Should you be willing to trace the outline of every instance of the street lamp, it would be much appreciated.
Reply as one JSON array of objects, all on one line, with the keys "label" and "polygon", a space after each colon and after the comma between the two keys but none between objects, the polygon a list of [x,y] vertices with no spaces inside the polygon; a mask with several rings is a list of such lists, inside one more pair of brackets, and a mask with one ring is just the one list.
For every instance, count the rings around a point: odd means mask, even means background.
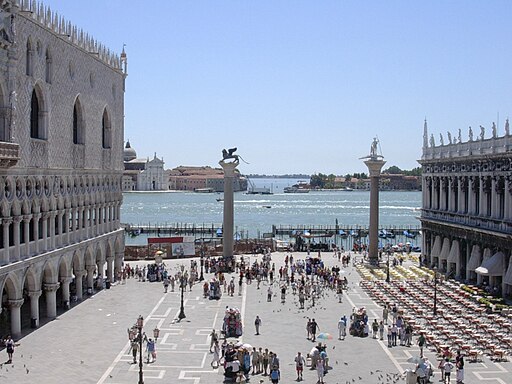
[{"label": "street lamp", "polygon": [[437,267],[435,267],[433,268],[434,274],[434,297],[433,314],[435,316],[437,316]]},{"label": "street lamp", "polygon": [[155,328],[153,331],[153,335],[155,339],[155,345],[157,342],[157,338],[158,340],[160,330],[156,327]]},{"label": "street lamp", "polygon": [[390,264],[389,266],[390,251],[387,251],[387,267],[386,282],[389,283],[390,281]]},{"label": "street lamp", "polygon": [[144,384],[143,375],[143,354],[142,350],[143,346],[143,336],[142,332],[144,320],[142,316],[140,314],[137,320],[137,322],[139,349],[139,380],[138,384]]},{"label": "street lamp", "polygon": [[202,281],[204,280],[203,270],[204,262],[204,250],[202,245],[201,249],[200,260],[200,265],[201,269],[200,276],[199,280]]},{"label": "street lamp", "polygon": [[179,321],[187,317],[186,316],[184,310],[184,291],[186,287],[187,281],[187,280],[184,273],[184,265],[181,265],[180,287],[181,289],[181,303],[180,312],[178,316]]}]

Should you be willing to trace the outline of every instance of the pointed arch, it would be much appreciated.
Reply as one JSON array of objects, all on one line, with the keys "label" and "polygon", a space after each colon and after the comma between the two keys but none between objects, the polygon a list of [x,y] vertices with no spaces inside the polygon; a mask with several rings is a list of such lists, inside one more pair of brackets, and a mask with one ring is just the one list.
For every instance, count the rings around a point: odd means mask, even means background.
[{"label": "pointed arch", "polygon": [[85,144],[85,122],[82,105],[79,96],[77,96],[73,108],[72,131],[73,140],[73,144]]},{"label": "pointed arch", "polygon": [[46,104],[43,91],[40,85],[37,83],[33,89],[31,97],[30,122],[30,137],[36,139],[47,139],[47,111]]},{"label": "pointed arch", "polygon": [[107,108],[105,107],[103,112],[102,121],[102,147],[105,149],[110,149],[112,145],[112,136],[111,121]]},{"label": "pointed arch", "polygon": [[[9,118],[8,113],[0,113],[0,141],[9,141],[10,135],[9,136],[8,125]],[[6,102],[4,90],[5,89],[3,81],[0,81],[0,111],[7,111],[6,106]],[[11,104],[11,108],[14,107]],[[13,112],[11,109],[11,113]]]}]

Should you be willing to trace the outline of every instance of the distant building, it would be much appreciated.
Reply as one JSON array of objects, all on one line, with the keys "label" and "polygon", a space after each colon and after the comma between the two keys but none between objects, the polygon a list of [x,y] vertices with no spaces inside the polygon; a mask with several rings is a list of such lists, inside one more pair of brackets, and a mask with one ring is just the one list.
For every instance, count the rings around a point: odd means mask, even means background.
[{"label": "distant building", "polygon": [[[224,192],[224,176],[222,168],[212,168],[208,166],[180,166],[173,169],[169,170],[168,177],[168,188],[173,190],[192,191],[210,189],[216,192]],[[235,192],[247,190],[247,179],[237,171],[236,175],[233,181],[234,185],[233,186]]]},{"label": "distant building", "polygon": [[421,176],[409,176],[401,174],[381,174],[381,187],[380,185],[381,190],[395,190],[408,191],[421,190]]},{"label": "distant building", "polygon": [[155,152],[153,160],[149,160],[149,158],[137,158],[137,153],[131,146],[129,141],[127,141],[124,151],[124,168],[122,184],[123,188],[123,191],[160,191],[168,189],[167,177],[167,173],[164,169],[164,160],[157,158]]},{"label": "distant building", "polygon": [[435,145],[434,136],[428,137],[426,121],[424,128],[423,154],[419,162],[422,167],[423,196],[422,212],[421,216],[423,245],[422,251],[428,265],[435,266],[448,275],[477,284],[483,284],[498,293],[510,296],[512,291],[512,139],[507,119],[504,136],[498,137],[496,126],[493,124],[491,138],[485,138],[485,131],[482,127],[478,138],[474,138],[470,127],[468,142],[462,142],[460,132],[454,143],[448,135],[448,143],[444,145],[442,136],[440,145]]}]

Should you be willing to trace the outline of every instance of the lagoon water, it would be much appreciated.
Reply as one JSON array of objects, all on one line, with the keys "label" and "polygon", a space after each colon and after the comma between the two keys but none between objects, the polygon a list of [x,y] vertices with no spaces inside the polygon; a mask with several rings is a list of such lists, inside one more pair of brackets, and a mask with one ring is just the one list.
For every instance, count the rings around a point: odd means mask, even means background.
[{"label": "lagoon water", "polygon": [[[283,188],[294,184],[297,180],[289,179],[251,179],[255,186],[272,188],[274,195],[248,195],[242,192],[236,193],[234,199],[235,219],[235,231],[250,237],[259,237],[272,230],[272,225],[334,225],[337,219],[340,226],[369,226],[369,191],[312,191],[306,194],[284,194]],[[121,213],[121,223],[136,225],[161,225],[183,223],[221,226],[223,215],[223,202],[216,201],[223,195],[215,193],[208,194],[189,192],[159,192],[145,193],[125,193]],[[419,226],[418,216],[421,205],[421,192],[402,192],[382,191],[379,196],[380,202],[379,222],[382,227],[399,226]],[[144,244],[147,240],[142,236],[126,239],[126,244]]]}]

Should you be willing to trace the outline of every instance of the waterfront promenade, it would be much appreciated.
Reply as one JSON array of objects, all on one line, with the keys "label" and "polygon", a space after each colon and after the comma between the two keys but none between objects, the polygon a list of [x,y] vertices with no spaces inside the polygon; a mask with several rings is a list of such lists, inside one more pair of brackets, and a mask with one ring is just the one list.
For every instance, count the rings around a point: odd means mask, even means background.
[{"label": "waterfront promenade", "polygon": [[[133,325],[138,315],[145,316],[145,332],[151,337],[153,328],[157,327],[161,330],[157,345],[157,362],[144,366],[144,383],[223,383],[222,369],[212,369],[208,335],[213,328],[220,330],[226,306],[240,308],[244,321],[244,333],[241,340],[254,346],[266,348],[277,353],[280,359],[282,383],[293,383],[296,379],[293,359],[297,352],[308,353],[315,344],[306,339],[306,317],[314,317],[318,323],[321,332],[330,332],[335,338],[326,342],[331,368],[325,379],[325,383],[392,383],[397,376],[392,376],[414,366],[406,362],[409,357],[419,355],[418,346],[388,348],[384,343],[370,338],[356,338],[349,336],[343,341],[337,340],[337,321],[344,313],[348,317],[354,306],[366,306],[370,320],[381,317],[382,311],[358,286],[359,277],[352,266],[345,271],[350,287],[341,305],[333,292],[325,291],[315,306],[299,311],[297,299],[289,290],[284,305],[280,301],[277,286],[274,286],[274,297],[271,303],[266,302],[267,285],[263,283],[258,291],[256,283],[243,286],[242,295],[238,296],[238,285],[232,298],[224,294],[219,301],[203,299],[201,284],[196,284],[191,291],[185,293],[185,319],[179,323],[175,320],[180,308],[180,299],[178,290],[164,294],[161,283],[138,282],[135,278],[97,294],[20,340],[12,364],[3,364],[0,370],[0,379],[18,383],[95,383],[99,384],[134,383],[138,382],[138,365],[131,364],[127,334],[127,328]],[[482,363],[470,363],[466,360],[466,383],[511,383],[512,362],[494,363],[485,358]],[[304,383],[316,383],[316,371],[305,369]],[[253,324],[257,314],[262,320],[261,335],[256,336]],[[273,260],[277,270],[283,261],[283,254],[273,253]],[[331,253],[325,253],[323,257],[327,265],[337,264]],[[258,375],[251,377],[252,383],[268,382],[268,378]],[[174,271],[179,267],[177,261],[165,261],[169,268]],[[432,362],[436,361],[432,352],[426,354]],[[294,253],[295,258],[305,258],[305,254]],[[439,371],[436,370],[435,382],[439,381]],[[2,350],[2,361],[6,361],[6,353]],[[187,267],[190,260],[184,260]],[[406,382],[402,379],[394,382]]]}]

